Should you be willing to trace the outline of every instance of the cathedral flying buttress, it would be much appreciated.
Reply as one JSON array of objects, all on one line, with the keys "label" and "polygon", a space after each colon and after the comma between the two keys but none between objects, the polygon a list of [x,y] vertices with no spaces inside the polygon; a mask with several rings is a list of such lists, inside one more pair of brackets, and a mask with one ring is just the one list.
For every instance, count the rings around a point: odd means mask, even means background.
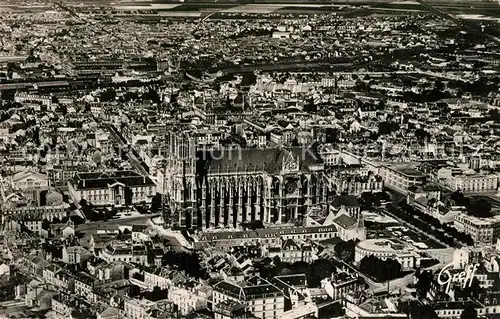
[{"label": "cathedral flying buttress", "polygon": [[265,224],[273,224],[300,223],[310,206],[326,204],[330,196],[321,162],[318,158],[299,149],[283,149],[279,148],[261,149],[248,149],[219,150],[217,154],[212,153],[179,160],[175,153],[167,160],[165,183],[172,210],[176,212],[176,225],[180,228],[238,228],[244,222],[261,221]]}]

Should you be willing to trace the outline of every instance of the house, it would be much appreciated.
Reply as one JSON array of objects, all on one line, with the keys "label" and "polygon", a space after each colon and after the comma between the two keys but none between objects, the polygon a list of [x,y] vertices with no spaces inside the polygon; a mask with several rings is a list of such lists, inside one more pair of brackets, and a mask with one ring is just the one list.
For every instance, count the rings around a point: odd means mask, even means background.
[{"label": "house", "polygon": [[43,270],[43,277],[44,281],[52,287],[56,287],[65,291],[73,291],[74,287],[74,280],[72,276],[68,272],[57,265],[52,264]]},{"label": "house", "polygon": [[80,272],[76,274],[74,281],[75,294],[83,297],[90,302],[96,302],[96,297],[92,290],[98,285],[98,280],[94,277],[84,272]]},{"label": "house", "polygon": [[27,259],[25,263],[26,263],[30,273],[35,276],[42,276],[43,272],[44,269],[50,266],[49,262],[43,258],[39,256],[36,256],[29,259]]},{"label": "house", "polygon": [[311,245],[307,243],[292,239],[285,239],[282,244],[281,251],[281,260],[284,262],[292,263],[300,261],[310,263],[313,261],[313,254]]},{"label": "house", "polygon": [[326,278],[321,281],[321,287],[325,289],[329,297],[335,300],[339,300],[345,297],[347,294],[360,291],[363,288],[358,279],[357,274],[353,274],[346,271],[341,271],[337,273],[332,274],[330,278]]},{"label": "house", "polygon": [[50,233],[52,236],[64,239],[66,238],[75,236],[75,228],[74,224],[70,218],[66,223],[64,223],[50,224],[49,229]]},{"label": "house", "polygon": [[216,308],[218,308],[220,303],[223,303],[229,300],[239,302],[246,306],[252,314],[256,317],[264,319],[270,319],[280,317],[284,311],[284,304],[285,304],[283,292],[277,287],[261,277],[255,276],[246,281],[244,284],[240,284],[228,281],[222,281],[215,285],[213,291],[213,296],[212,301]]},{"label": "house", "polygon": [[336,226],[338,233],[338,237],[344,241],[354,240],[358,239],[362,241],[366,239],[366,230],[363,219],[362,215],[360,214],[357,220],[350,216],[343,214],[340,215],[333,220],[333,225]]},{"label": "house", "polygon": [[232,319],[236,318],[238,319],[242,318],[246,318],[246,307],[241,303],[237,301],[229,299],[219,303],[213,307],[214,317],[216,319]]},{"label": "house", "polygon": [[97,319],[121,319],[122,317],[119,308],[109,307],[97,315]]},{"label": "house", "polygon": [[178,306],[179,312],[184,316],[191,312],[201,310],[207,308],[207,296],[200,292],[196,291],[192,291],[182,288],[178,288],[169,290],[168,295],[168,299]]},{"label": "house", "polygon": [[149,226],[143,225],[133,225],[132,228],[132,240],[135,242],[144,242],[151,241],[151,239],[149,235],[145,233],[148,227]]},{"label": "house", "polygon": [[284,293],[285,301],[285,306],[283,316],[290,310],[299,308],[303,306],[307,303],[306,299],[308,292],[307,283],[307,279],[305,274],[293,274],[289,275],[285,275],[275,276],[272,280],[271,278],[271,283]]},{"label": "house", "polygon": [[80,246],[76,246],[68,247],[64,246],[62,250],[62,261],[65,263],[75,264],[79,264],[83,265],[92,255],[92,253],[84,248]]}]

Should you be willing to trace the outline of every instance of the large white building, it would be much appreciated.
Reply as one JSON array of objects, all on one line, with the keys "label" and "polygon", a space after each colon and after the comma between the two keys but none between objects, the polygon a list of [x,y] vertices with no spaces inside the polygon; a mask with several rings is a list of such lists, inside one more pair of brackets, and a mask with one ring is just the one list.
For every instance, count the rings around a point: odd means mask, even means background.
[{"label": "large white building", "polygon": [[459,214],[454,217],[454,227],[458,230],[467,234],[471,235],[472,239],[473,239],[475,244],[490,244],[494,243],[494,239],[500,230],[500,218],[495,217],[489,218],[480,218],[462,213]]},{"label": "large white building", "polygon": [[213,303],[216,307],[219,304],[230,300],[238,302],[245,306],[248,311],[252,313],[255,317],[263,319],[276,319],[281,318],[285,306],[284,295],[282,291],[265,279],[264,279],[257,276],[250,279],[243,285],[238,284],[227,281],[223,281],[215,285],[213,292]]},{"label": "large white building", "polygon": [[385,186],[393,189],[399,192],[406,194],[409,188],[414,185],[421,185],[425,180],[425,174],[418,170],[407,165],[384,165],[380,167],[379,174],[383,178]]},{"label": "large white building", "polygon": [[462,174],[460,175],[454,175],[450,176],[447,180],[447,185],[453,190],[459,190],[465,193],[495,192],[498,187],[498,176],[492,174],[486,175],[481,175],[477,174],[471,175]]},{"label": "large white building", "polygon": [[178,289],[169,290],[168,299],[178,306],[180,313],[185,316],[191,312],[201,310],[207,308],[207,298],[204,294],[190,291],[186,289],[182,288],[176,288]]},{"label": "large white building", "polygon": [[287,227],[273,227],[262,229],[243,231],[207,231],[199,234],[195,241],[195,248],[201,249],[206,245],[232,248],[232,246],[243,245],[246,243],[258,242],[269,245],[281,245],[281,241],[286,239],[301,240],[315,240],[319,241],[332,238],[337,237],[337,228],[332,224],[327,226]]},{"label": "large white building", "polygon": [[148,265],[148,256],[146,248],[144,245],[134,245],[127,243],[111,243],[99,252],[99,257],[108,262],[120,261],[140,264],[144,265]]},{"label": "large white building", "polygon": [[156,194],[156,187],[153,181],[147,176],[142,176],[132,171],[116,171],[112,172],[78,173],[68,182],[68,190],[72,198],[78,202],[83,199],[95,205],[122,205],[131,204],[150,203],[152,199]]},{"label": "large white building", "polygon": [[372,255],[383,260],[394,259],[400,263],[403,269],[410,269],[418,266],[420,262],[420,258],[419,254],[411,250],[411,248],[402,243],[396,243],[395,241],[387,239],[368,239],[358,243],[355,248],[355,264],[359,265],[359,264],[364,257]]}]

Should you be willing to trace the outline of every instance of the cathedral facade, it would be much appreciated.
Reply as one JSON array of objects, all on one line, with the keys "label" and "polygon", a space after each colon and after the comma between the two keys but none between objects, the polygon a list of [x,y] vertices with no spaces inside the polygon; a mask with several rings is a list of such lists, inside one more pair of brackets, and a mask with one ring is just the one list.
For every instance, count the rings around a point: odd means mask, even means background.
[{"label": "cathedral facade", "polygon": [[270,148],[266,149],[246,148],[211,150],[198,150],[187,138],[175,136],[170,138],[169,155],[166,159],[164,185],[171,209],[174,213],[172,222],[180,228],[212,228],[217,227],[228,228],[237,227],[245,222],[260,221],[269,224],[278,224],[300,222],[310,206],[328,203],[329,195],[322,162],[314,152],[298,148]]}]

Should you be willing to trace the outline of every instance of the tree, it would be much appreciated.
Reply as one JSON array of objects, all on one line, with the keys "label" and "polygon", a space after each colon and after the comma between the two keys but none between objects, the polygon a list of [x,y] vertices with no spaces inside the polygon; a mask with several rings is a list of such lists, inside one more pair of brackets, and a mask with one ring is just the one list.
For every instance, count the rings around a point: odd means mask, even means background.
[{"label": "tree", "polygon": [[148,92],[147,92],[141,97],[145,100],[150,100],[154,103],[158,103],[161,102],[160,99],[160,97],[156,90],[152,88],[149,88]]},{"label": "tree", "polygon": [[467,207],[468,214],[473,216],[480,217],[492,217],[493,215],[491,211],[491,203],[487,200],[483,198],[476,198],[472,199]]},{"label": "tree", "polygon": [[463,319],[476,319],[478,318],[476,309],[474,308],[473,303],[469,302],[465,305],[463,312],[461,314],[460,318]]},{"label": "tree", "polygon": [[457,190],[451,194],[450,197],[457,205],[466,206],[468,205],[468,200],[460,190]]},{"label": "tree", "polygon": [[423,144],[423,142],[428,140],[430,136],[430,134],[426,131],[420,128],[415,131],[415,136],[419,142],[419,143]]},{"label": "tree", "polygon": [[42,228],[46,230],[48,230],[50,226],[50,222],[46,219],[45,218],[42,222]]},{"label": "tree", "polygon": [[102,160],[102,155],[100,151],[98,150],[96,150],[93,155],[93,160],[96,164],[98,166],[101,164]]},{"label": "tree", "polygon": [[431,306],[427,304],[423,304],[423,303],[417,300],[410,300],[406,303],[401,303],[401,309],[403,312],[408,314],[410,318],[433,319],[439,319],[439,318],[434,310]]},{"label": "tree", "polygon": [[469,300],[467,299],[478,301],[485,292],[485,290],[484,289],[480,287],[479,280],[475,277],[474,277],[470,285],[471,286],[467,286],[462,290],[461,297],[465,300]]},{"label": "tree", "polygon": [[500,123],[500,114],[498,110],[499,109],[492,109],[488,111],[490,118],[490,119],[498,123],[499,121]]},{"label": "tree", "polygon": [[161,207],[162,207],[162,200],[161,195],[157,193],[152,199],[152,201],[150,209],[152,213],[158,212]]},{"label": "tree", "polygon": [[320,286],[321,280],[322,280],[331,276],[333,272],[335,272],[336,268],[331,261],[324,259],[319,259],[314,261],[310,266],[306,275],[309,287],[316,287]]},{"label": "tree", "polygon": [[155,286],[153,289],[153,290],[146,298],[152,301],[156,301],[164,299],[166,299],[168,295],[168,291],[165,289],[166,290],[162,290],[159,286]]},{"label": "tree", "polygon": [[359,267],[360,271],[374,278],[378,281],[381,282],[394,279],[400,277],[402,273],[401,270],[401,265],[396,260],[392,259],[382,260],[372,255],[366,256],[361,260]]},{"label": "tree", "polygon": [[437,81],[436,79],[434,86],[435,84],[435,89],[440,92],[444,90],[444,85],[442,81],[438,79]]},{"label": "tree", "polygon": [[352,240],[350,240],[346,242],[343,241],[335,245],[334,249],[336,256],[345,261],[353,261],[354,259],[354,254],[355,250],[356,242]]},{"label": "tree", "polygon": [[338,129],[331,128],[327,128],[325,131],[326,139],[326,143],[336,143],[339,141],[339,137],[340,133],[339,133]]},{"label": "tree", "polygon": [[378,126],[380,135],[388,135],[398,130],[399,128],[398,124],[395,122],[381,121],[383,122],[379,122]]},{"label": "tree", "polygon": [[99,98],[101,102],[105,102],[114,101],[116,97],[116,92],[113,88],[109,88],[107,89],[101,93]]},{"label": "tree", "polygon": [[417,291],[418,296],[421,298],[426,298],[427,295],[431,288],[431,286],[433,278],[432,273],[428,271],[424,271],[417,275],[418,281],[415,287]]},{"label": "tree", "polygon": [[131,205],[132,203],[133,192],[132,192],[131,188],[127,186],[126,188],[125,186],[124,197],[126,206],[127,205]]}]

